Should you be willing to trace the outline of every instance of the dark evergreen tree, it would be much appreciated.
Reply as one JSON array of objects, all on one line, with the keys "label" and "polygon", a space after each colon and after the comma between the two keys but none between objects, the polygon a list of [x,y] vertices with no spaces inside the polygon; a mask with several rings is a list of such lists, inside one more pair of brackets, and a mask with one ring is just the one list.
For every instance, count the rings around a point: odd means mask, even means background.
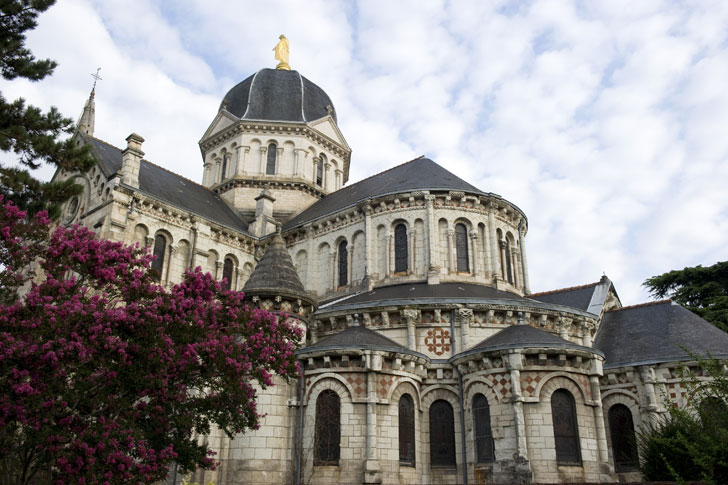
[{"label": "dark evergreen tree", "polygon": [[[45,209],[54,217],[59,216],[61,204],[72,196],[80,193],[82,188],[71,181],[55,182],[43,182],[33,177],[29,170],[37,169],[41,163],[47,163],[64,170],[85,172],[95,164],[87,146],[76,144],[73,138],[63,136],[72,134],[75,128],[73,120],[62,116],[54,106],[46,113],[38,108],[27,104],[23,98],[8,102],[0,92],[0,150],[17,155],[17,163],[13,165],[0,165],[0,195],[32,213]],[[22,77],[36,82],[51,74],[56,66],[54,61],[47,59],[38,60],[25,45],[26,32],[36,27],[38,14],[48,9],[56,0],[0,0],[0,73],[4,79],[11,80]]]},{"label": "dark evergreen tree", "polygon": [[648,279],[643,283],[655,298],[668,297],[725,331],[728,331],[728,260],[706,267],[700,265],[693,267],[687,267],[682,270],[674,270]]}]

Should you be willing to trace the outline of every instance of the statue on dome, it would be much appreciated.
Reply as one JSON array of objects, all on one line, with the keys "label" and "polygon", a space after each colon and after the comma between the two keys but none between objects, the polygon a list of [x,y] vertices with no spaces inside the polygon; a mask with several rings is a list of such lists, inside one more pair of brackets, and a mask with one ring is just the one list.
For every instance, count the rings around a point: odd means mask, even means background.
[{"label": "statue on dome", "polygon": [[275,58],[276,60],[280,61],[276,68],[282,70],[291,70],[289,63],[288,65],[289,57],[289,44],[288,40],[282,33],[279,37],[280,40],[274,48]]}]

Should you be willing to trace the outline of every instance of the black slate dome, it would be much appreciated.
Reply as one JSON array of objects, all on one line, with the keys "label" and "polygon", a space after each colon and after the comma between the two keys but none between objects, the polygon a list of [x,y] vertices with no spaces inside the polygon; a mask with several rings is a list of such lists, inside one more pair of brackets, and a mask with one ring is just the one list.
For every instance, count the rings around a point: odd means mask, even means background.
[{"label": "black slate dome", "polygon": [[220,106],[220,110],[225,109],[240,119],[253,120],[304,122],[320,119],[330,113],[334,120],[337,120],[332,101],[322,89],[304,77],[298,71],[271,69],[267,68],[259,71],[241,82],[228,91]]}]

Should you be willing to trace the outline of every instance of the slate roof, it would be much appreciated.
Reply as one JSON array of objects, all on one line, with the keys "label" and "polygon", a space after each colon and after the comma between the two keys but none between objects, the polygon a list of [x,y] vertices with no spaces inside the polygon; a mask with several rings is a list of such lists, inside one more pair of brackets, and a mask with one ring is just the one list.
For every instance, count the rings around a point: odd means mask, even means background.
[{"label": "slate roof", "polygon": [[[139,190],[152,197],[169,204],[203,217],[209,220],[242,232],[247,232],[248,225],[217,194],[203,186],[145,160],[140,163],[139,184]],[[111,176],[120,170],[122,165],[122,150],[96,138],[83,136],[84,140],[91,144],[92,150],[98,161],[99,166],[107,176]]]},{"label": "slate roof", "polygon": [[420,157],[382,172],[343,188],[324,197],[299,214],[284,225],[284,229],[292,228],[351,206],[368,199],[384,195],[423,190],[446,191],[459,191],[478,194],[486,194],[483,191],[463,180],[428,158]]},{"label": "slate roof", "polygon": [[728,334],[674,302],[667,300],[659,302],[613,310],[605,313],[593,345],[605,353],[606,358],[605,367],[618,367],[622,366],[685,360],[692,360],[681,346],[696,355],[705,356],[708,350],[714,357],[728,357]]},{"label": "slate roof", "polygon": [[262,257],[244,286],[243,291],[248,295],[259,295],[263,294],[278,295],[288,295],[310,299],[302,284],[280,234],[275,234]]},{"label": "slate roof", "polygon": [[326,107],[330,105],[332,118],[336,121],[336,114],[331,100],[323,90],[294,70],[262,69],[230,89],[223,99],[219,109],[225,109],[232,114],[241,119],[298,122],[305,122],[319,119],[329,114]]},{"label": "slate roof", "polygon": [[576,344],[561,338],[546,331],[524,324],[518,324],[506,328],[492,336],[487,338],[476,345],[467,353],[495,350],[510,348],[526,348],[530,347],[561,348],[585,351],[602,354],[594,349]]},{"label": "slate roof", "polygon": [[528,295],[528,297],[539,301],[577,308],[584,311],[587,311],[595,290],[599,282],[595,282],[590,284],[538,293]]},{"label": "slate roof", "polygon": [[379,350],[403,353],[414,355],[429,360],[425,355],[407,348],[397,342],[363,326],[353,325],[338,333],[324,338],[313,344],[297,351],[297,355],[305,354],[318,351],[347,349],[368,350]]}]

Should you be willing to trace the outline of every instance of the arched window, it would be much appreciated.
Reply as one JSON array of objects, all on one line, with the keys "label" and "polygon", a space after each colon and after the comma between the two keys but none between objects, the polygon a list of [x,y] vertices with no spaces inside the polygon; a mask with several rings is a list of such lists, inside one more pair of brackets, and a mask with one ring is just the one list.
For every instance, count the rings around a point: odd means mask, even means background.
[{"label": "arched window", "polygon": [[509,240],[507,238],[504,243],[505,247],[504,252],[505,256],[506,276],[507,281],[511,284],[515,283],[514,282],[513,276],[512,259]]},{"label": "arched window", "polygon": [[348,281],[348,253],[347,242],[344,240],[339,243],[338,248],[338,258],[339,282],[338,286],[345,286]]},{"label": "arched window", "polygon": [[415,429],[414,424],[415,420],[414,411],[414,403],[412,398],[409,394],[405,394],[400,398],[399,405],[399,447],[400,451],[399,458],[400,464],[411,466],[415,466]]},{"label": "arched window", "polygon": [[267,155],[266,174],[271,175],[275,174],[276,172],[277,149],[277,145],[274,143],[269,143],[267,151]]},{"label": "arched window", "polygon": [[220,182],[221,182],[226,178],[228,161],[229,155],[226,151],[222,157],[222,161],[220,177]]},{"label": "arched window", "polygon": [[331,390],[325,390],[319,394],[316,403],[315,430],[314,445],[314,465],[338,465],[338,461],[340,456],[340,400],[338,394]]},{"label": "arched window", "polygon": [[489,407],[488,402],[484,395],[479,393],[474,396],[472,409],[474,422],[476,453],[476,463],[492,463],[494,460],[494,448]]},{"label": "arched window", "polygon": [[395,273],[406,273],[408,269],[408,253],[407,230],[405,224],[398,224],[395,228],[394,234],[395,256]]},{"label": "arched window", "polygon": [[469,272],[469,259],[467,235],[467,228],[464,224],[460,223],[455,226],[456,247],[457,263],[457,272]]},{"label": "arched window", "polygon": [[577,423],[574,399],[571,393],[563,389],[559,389],[552,394],[551,401],[551,405],[555,445],[556,451],[557,464],[581,464],[581,458]]},{"label": "arched window", "polygon": [[323,186],[323,179],[324,171],[325,157],[322,153],[317,160],[315,167],[315,183],[319,186]]},{"label": "arched window", "polygon": [[628,407],[622,404],[615,404],[609,409],[608,418],[615,468],[616,472],[637,470],[639,465],[637,447],[636,437],[633,423],[632,414]]},{"label": "arched window", "polygon": [[429,413],[430,439],[430,458],[432,467],[456,467],[455,449],[454,420],[453,409],[449,402],[442,400],[437,400],[431,405]]},{"label": "arched window", "polygon": [[166,250],[167,241],[164,235],[158,234],[155,238],[153,252],[154,259],[152,263],[151,267],[154,277],[157,281],[161,281],[162,272],[164,264],[164,261]]},{"label": "arched window", "polygon": [[227,290],[231,289],[233,277],[234,263],[232,258],[228,257],[224,260],[222,277],[225,281],[222,286]]}]

